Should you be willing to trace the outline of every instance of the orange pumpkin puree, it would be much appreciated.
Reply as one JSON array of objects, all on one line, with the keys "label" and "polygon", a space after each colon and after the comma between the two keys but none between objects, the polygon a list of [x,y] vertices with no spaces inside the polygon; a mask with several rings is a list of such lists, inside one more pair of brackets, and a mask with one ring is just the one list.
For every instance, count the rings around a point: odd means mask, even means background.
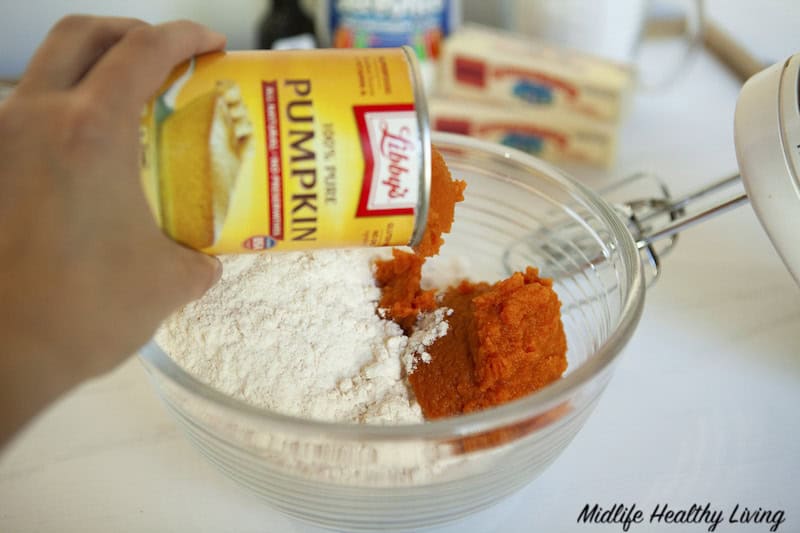
[{"label": "orange pumpkin puree", "polygon": [[454,218],[455,204],[463,199],[463,192],[467,184],[459,180],[453,180],[441,154],[433,147],[431,164],[432,168],[428,218],[423,236],[419,244],[415,246],[413,254],[396,249],[393,250],[393,261],[378,261],[375,276],[376,281],[383,293],[378,307],[388,310],[389,316],[399,324],[408,333],[412,329],[419,312],[430,311],[437,308],[434,290],[423,291],[420,287],[421,270],[426,258],[437,254],[444,241],[441,235],[450,231]]},{"label": "orange pumpkin puree", "polygon": [[537,269],[529,267],[524,273],[515,273],[509,278],[495,284],[462,282],[459,286],[448,288],[440,305],[453,309],[453,314],[448,318],[449,332],[427,349],[431,356],[430,364],[420,364],[408,378],[426,418],[432,419],[474,411],[501,404],[524,396],[559,378],[566,369],[566,340],[560,318],[560,303],[552,287],[552,280],[539,278]]},{"label": "orange pumpkin puree", "polygon": [[388,315],[408,332],[412,330],[418,314],[442,306],[454,310],[448,318],[448,333],[427,349],[432,358],[428,364],[419,364],[409,378],[412,388],[426,418],[433,419],[474,411],[501,404],[528,394],[559,378],[566,369],[566,339],[560,317],[560,302],[549,279],[539,278],[537,270],[531,267],[493,285],[463,281],[458,286],[448,288],[437,303],[435,290],[420,289],[421,269],[426,258],[436,254],[443,243],[441,234],[449,231],[453,223],[455,203],[463,199],[464,182],[452,179],[441,155],[434,148],[432,163],[431,204],[425,235],[412,254],[395,249],[391,260],[377,262],[375,279],[382,291],[379,306],[388,310]]}]

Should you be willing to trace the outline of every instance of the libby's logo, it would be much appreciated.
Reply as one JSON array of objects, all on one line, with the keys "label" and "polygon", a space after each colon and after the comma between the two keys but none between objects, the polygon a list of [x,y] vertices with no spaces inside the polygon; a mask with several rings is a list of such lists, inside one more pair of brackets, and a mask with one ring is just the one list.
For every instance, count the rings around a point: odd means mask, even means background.
[{"label": "libby's logo", "polygon": [[357,210],[357,216],[413,215],[418,200],[421,165],[421,153],[418,148],[419,144],[419,125],[413,105],[362,106],[354,107],[365,164],[360,201]]},{"label": "libby's logo", "polygon": [[409,153],[414,156],[414,144],[411,139],[412,131],[407,127],[403,127],[396,133],[390,132],[388,123],[384,122],[381,126],[382,136],[380,142],[380,152],[387,163],[385,178],[380,182],[389,188],[388,195],[391,199],[405,198],[410,189],[403,184],[408,181],[409,171],[408,167]]}]

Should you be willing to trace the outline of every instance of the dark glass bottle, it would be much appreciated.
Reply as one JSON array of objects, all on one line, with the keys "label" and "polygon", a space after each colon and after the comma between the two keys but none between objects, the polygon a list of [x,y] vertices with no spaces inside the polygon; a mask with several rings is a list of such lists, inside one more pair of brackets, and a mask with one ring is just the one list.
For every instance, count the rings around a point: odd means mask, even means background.
[{"label": "dark glass bottle", "polygon": [[317,43],[313,21],[304,11],[298,0],[272,0],[272,6],[260,24],[258,34],[258,48],[265,49],[315,48]]}]

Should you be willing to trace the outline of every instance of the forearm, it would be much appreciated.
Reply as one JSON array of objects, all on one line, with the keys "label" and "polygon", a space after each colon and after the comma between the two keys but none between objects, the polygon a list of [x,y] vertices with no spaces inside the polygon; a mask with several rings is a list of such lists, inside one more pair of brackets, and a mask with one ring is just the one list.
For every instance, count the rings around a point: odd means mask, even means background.
[{"label": "forearm", "polygon": [[0,447],[47,405],[84,380],[110,371],[150,338],[161,320],[185,303],[201,296],[220,276],[219,261],[169,240],[154,223],[139,180],[139,127],[141,110],[176,66],[194,56],[224,48],[224,36],[186,20],[152,26],[134,19],[70,16],[56,24],[34,56],[14,92],[0,104],[0,260],[3,264],[0,294]]},{"label": "forearm", "polygon": [[0,351],[0,449],[39,412],[78,383],[76,375],[64,369],[61,361],[36,339],[20,338],[19,332],[2,332],[3,347]]}]

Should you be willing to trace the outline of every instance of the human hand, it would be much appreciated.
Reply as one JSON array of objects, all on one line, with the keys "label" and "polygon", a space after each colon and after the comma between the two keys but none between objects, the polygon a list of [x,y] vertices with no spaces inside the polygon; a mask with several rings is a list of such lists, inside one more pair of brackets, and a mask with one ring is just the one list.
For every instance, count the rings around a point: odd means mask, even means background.
[{"label": "human hand", "polygon": [[[43,42],[13,94],[0,105],[0,255],[3,265],[0,287],[2,314],[0,329],[0,413],[0,441],[51,399],[84,379],[108,371],[147,342],[162,319],[179,306],[202,295],[218,278],[222,269],[216,259],[182,247],[164,236],[153,220],[140,185],[138,129],[141,109],[174,67],[194,55],[223,48],[225,37],[186,20],[153,26],[134,19],[73,16],[60,20]],[[21,403],[30,404],[28,413],[19,413]],[[31,388],[45,391],[37,401]]]}]

